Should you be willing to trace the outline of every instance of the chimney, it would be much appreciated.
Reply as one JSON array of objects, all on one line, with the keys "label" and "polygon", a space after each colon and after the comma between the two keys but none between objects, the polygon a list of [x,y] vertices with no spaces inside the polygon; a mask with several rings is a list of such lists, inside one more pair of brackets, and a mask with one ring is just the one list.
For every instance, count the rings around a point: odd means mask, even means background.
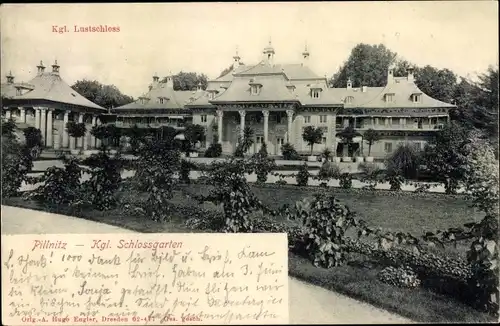
[{"label": "chimney", "polygon": [[415,68],[412,66],[411,66],[407,68],[407,80],[413,82],[414,80],[414,72]]},{"label": "chimney", "polygon": [[348,77],[347,84],[347,89],[352,89],[352,80],[349,78]]},{"label": "chimney", "polygon": [[152,78],[153,78],[153,80],[152,87],[156,87],[157,86],[159,82],[159,78],[157,74],[158,73],[155,73]]},{"label": "chimney", "polygon": [[364,94],[367,90],[367,86],[362,86],[361,89],[361,90]]},{"label": "chimney", "polygon": [[60,66],[57,64],[57,60],[55,60],[55,62],[52,66],[52,72],[53,74],[57,74],[57,75],[59,74],[59,70]]},{"label": "chimney", "polygon": [[305,45],[305,49],[302,53],[302,59],[303,57],[302,64],[303,66],[307,66],[309,61],[309,58],[310,54],[307,48],[307,42]]},{"label": "chimney", "polygon": [[203,91],[203,87],[201,86],[203,86],[201,82],[202,81],[200,81],[197,86],[197,90],[198,92]]},{"label": "chimney", "polygon": [[394,79],[394,72],[395,68],[396,68],[394,63],[390,63],[389,67],[388,68],[387,83],[388,85],[393,83]]},{"label": "chimney", "polygon": [[38,69],[38,73],[36,74],[40,75],[44,73],[45,67],[46,66],[44,66],[42,61],[40,61],[40,63],[37,67]]},{"label": "chimney", "polygon": [[236,49],[236,53],[234,57],[233,55],[234,62],[233,63],[233,72],[237,70],[236,69],[240,66],[240,59],[241,59],[238,53],[238,49]]},{"label": "chimney", "polygon": [[7,76],[6,75],[7,83],[8,84],[13,84],[14,82],[14,77],[11,72],[11,70]]},{"label": "chimney", "polygon": [[174,85],[172,72],[171,74],[171,71],[168,76],[166,78],[166,87],[168,88],[173,89]]}]

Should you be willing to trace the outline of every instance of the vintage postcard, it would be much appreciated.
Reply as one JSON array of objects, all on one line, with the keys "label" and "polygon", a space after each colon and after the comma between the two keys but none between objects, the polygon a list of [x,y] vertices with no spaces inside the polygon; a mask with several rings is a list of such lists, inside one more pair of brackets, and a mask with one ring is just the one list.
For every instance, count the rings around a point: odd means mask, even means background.
[{"label": "vintage postcard", "polygon": [[498,158],[498,1],[339,2],[2,4],[0,8],[2,141],[1,215],[2,325],[136,325],[466,323],[494,323],[499,319],[498,208],[499,181]]}]

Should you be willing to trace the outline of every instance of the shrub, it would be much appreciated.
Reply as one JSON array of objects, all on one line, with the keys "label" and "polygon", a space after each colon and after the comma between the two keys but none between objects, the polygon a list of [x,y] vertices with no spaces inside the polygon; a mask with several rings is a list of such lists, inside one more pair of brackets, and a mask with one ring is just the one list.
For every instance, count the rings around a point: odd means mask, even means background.
[{"label": "shrub", "polygon": [[222,147],[220,143],[213,143],[209,145],[204,154],[204,157],[213,158],[220,157],[222,153]]},{"label": "shrub", "polygon": [[395,152],[390,155],[387,161],[387,170],[393,171],[394,173],[402,175],[406,179],[415,179],[418,174],[418,170],[421,160],[418,151],[411,145],[406,144],[398,147]]},{"label": "shrub", "polygon": [[352,188],[352,175],[349,173],[343,173],[340,175],[340,179],[339,184],[341,188],[348,189]]},{"label": "shrub", "polygon": [[189,229],[196,230],[207,230],[219,232],[223,230],[225,223],[225,219],[223,213],[211,210],[197,208],[199,207],[190,206],[188,207],[182,207],[182,213],[186,216],[190,216],[190,218],[186,220],[185,224]]},{"label": "shrub", "polygon": [[170,141],[161,141],[159,142],[149,142],[139,151],[139,155],[136,163],[137,169],[134,180],[138,189],[146,191],[148,194],[144,209],[151,218],[156,221],[165,219],[168,215],[169,209],[169,204],[168,200],[172,198],[173,194],[173,188],[176,183],[175,174],[179,171],[180,165],[180,153]]},{"label": "shrub", "polygon": [[204,201],[210,201],[217,205],[223,204],[225,223],[222,232],[251,232],[253,229],[253,222],[250,216],[251,212],[261,208],[263,206],[253,193],[246,179],[245,173],[252,173],[254,165],[243,160],[239,159],[231,159],[224,162],[213,162],[206,173],[209,184],[213,185],[214,187],[207,196],[199,196],[197,200]]},{"label": "shrub", "polygon": [[69,158],[63,157],[64,164],[64,168],[52,167],[48,168],[40,179],[43,183],[28,195],[28,199],[33,199],[39,202],[44,203],[62,205],[72,205],[80,202],[82,198],[80,179],[82,174],[82,169],[78,166],[79,162],[76,158],[70,157]]},{"label": "shrub", "polygon": [[33,127],[29,127],[23,130],[24,133],[26,145],[26,147],[30,149],[36,147],[43,147],[41,131],[38,129]]},{"label": "shrub", "polygon": [[104,151],[100,151],[98,154],[94,154],[89,157],[87,162],[91,168],[86,171],[90,173],[90,178],[82,184],[82,192],[85,202],[100,210],[108,210],[116,206],[116,201],[115,194],[121,183],[121,170],[123,169],[124,163],[119,152],[114,157],[110,157],[108,153]]},{"label": "shrub", "polygon": [[298,172],[296,176],[296,181],[298,186],[307,186],[309,180],[310,174],[308,170],[308,166],[306,162],[304,162],[304,164],[300,166]]},{"label": "shrub", "polygon": [[412,288],[418,287],[421,283],[420,279],[418,279],[417,274],[408,266],[395,268],[395,267],[390,266],[385,268],[380,272],[378,276],[380,281],[395,286],[399,287]]},{"label": "shrub", "polygon": [[320,168],[318,172],[317,178],[320,180],[323,180],[327,181],[331,179],[339,177],[341,174],[340,168],[335,164],[331,162],[327,161],[325,161]]},{"label": "shrub", "polygon": [[346,257],[344,249],[345,235],[346,230],[355,223],[354,215],[347,206],[342,205],[332,195],[322,194],[315,194],[311,200],[305,199],[296,203],[297,217],[302,221],[302,225],[304,232],[304,244],[310,258],[315,266],[319,266],[328,268],[341,265],[345,263]]},{"label": "shrub", "polygon": [[286,143],[282,145],[281,148],[282,155],[285,160],[301,160],[301,158],[297,151],[295,149],[293,145],[289,143]]},{"label": "shrub", "polygon": [[1,140],[2,144],[1,157],[2,164],[1,181],[2,197],[9,197],[17,195],[23,181],[27,180],[27,175],[31,170],[33,166],[33,161],[29,149],[18,142],[15,135],[15,125],[12,121],[2,122],[2,136]]},{"label": "shrub", "polygon": [[243,133],[243,137],[240,137],[238,144],[235,150],[234,156],[240,158],[244,157],[244,155],[252,145],[253,143],[253,138],[254,132],[252,128],[248,126],[247,125],[244,129]]},{"label": "shrub", "polygon": [[259,152],[253,155],[252,160],[252,164],[254,164],[254,168],[257,176],[257,183],[266,183],[268,175],[272,170],[276,168],[275,160],[268,157],[267,149],[267,145],[264,143],[261,148]]}]

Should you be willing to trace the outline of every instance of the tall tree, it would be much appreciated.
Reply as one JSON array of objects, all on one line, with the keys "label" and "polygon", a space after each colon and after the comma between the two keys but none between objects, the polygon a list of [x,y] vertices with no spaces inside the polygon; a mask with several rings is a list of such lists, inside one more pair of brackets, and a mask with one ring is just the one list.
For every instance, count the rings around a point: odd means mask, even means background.
[{"label": "tall tree", "polygon": [[455,90],[457,86],[457,78],[455,74],[448,69],[438,69],[429,65],[427,65],[422,68],[415,68],[415,83],[424,93],[436,99],[449,103],[453,101]]},{"label": "tall tree", "polygon": [[[189,91],[197,89],[199,82],[202,86],[202,89],[206,89],[208,82],[208,77],[204,74],[200,74],[193,72],[184,72],[182,71],[177,74],[173,76],[174,90],[185,91]],[[166,77],[160,82],[166,82]]]},{"label": "tall tree", "polygon": [[409,64],[404,60],[399,59],[395,53],[386,48],[383,44],[377,45],[371,45],[362,43],[357,45],[353,48],[349,57],[340,68],[338,72],[333,76],[330,83],[334,87],[345,88],[349,77],[355,87],[363,86],[376,87],[385,86],[387,81],[387,71],[391,63],[396,64],[395,75],[404,75]]},{"label": "tall tree", "polygon": [[122,93],[116,86],[112,85],[104,85],[95,80],[93,81],[83,79],[76,82],[72,87],[76,91],[81,95],[91,101],[105,108],[111,108],[121,106],[131,102],[133,102],[133,98]]}]

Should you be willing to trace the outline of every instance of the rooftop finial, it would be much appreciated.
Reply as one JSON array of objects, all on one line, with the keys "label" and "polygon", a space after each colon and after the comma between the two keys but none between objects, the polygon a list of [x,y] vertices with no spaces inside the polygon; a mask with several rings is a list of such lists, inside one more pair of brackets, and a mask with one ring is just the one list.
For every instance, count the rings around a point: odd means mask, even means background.
[{"label": "rooftop finial", "polygon": [[57,74],[59,73],[59,69],[60,67],[57,62],[57,59],[55,59],[55,63],[52,66],[53,70],[52,71],[53,73],[57,73]]}]

